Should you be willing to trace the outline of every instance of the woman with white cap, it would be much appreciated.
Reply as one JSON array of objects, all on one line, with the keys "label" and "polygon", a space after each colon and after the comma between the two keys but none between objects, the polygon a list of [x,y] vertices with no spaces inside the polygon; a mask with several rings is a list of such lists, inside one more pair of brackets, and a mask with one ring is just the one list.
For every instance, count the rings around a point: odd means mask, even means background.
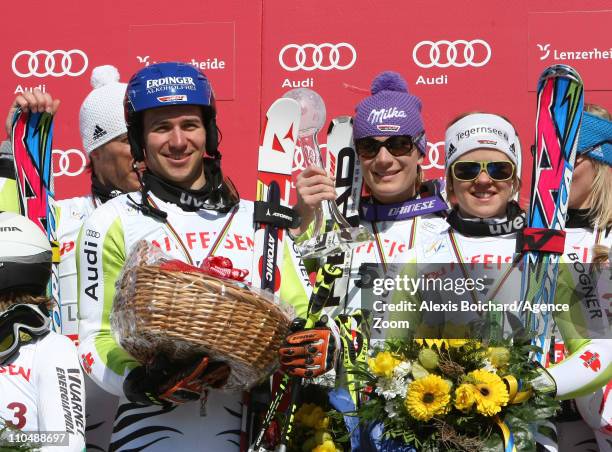
[{"label": "woman with white cap", "polygon": [[48,313],[49,299],[44,295],[51,273],[51,246],[44,233],[30,220],[14,213],[0,212],[0,431],[8,424],[13,430],[4,430],[0,438],[0,450],[21,450],[26,443],[42,445],[42,451],[82,451],[85,447],[85,397],[83,376],[74,344],[66,337],[51,331]]},{"label": "woman with white cap", "polygon": [[[416,247],[411,254],[402,258],[406,262],[418,262],[420,274],[433,272],[458,281],[486,276],[486,284],[465,294],[470,305],[490,301],[495,304],[518,306],[520,299],[520,281],[521,255],[515,253],[517,236],[524,226],[524,213],[514,200],[520,187],[520,156],[521,148],[518,136],[511,123],[499,115],[484,113],[472,113],[461,116],[450,124],[445,136],[447,191],[452,210],[447,219],[447,225],[432,242]],[[600,323],[592,321],[588,311],[579,300],[566,298],[555,303],[553,314],[564,338],[575,338],[582,333],[580,344],[566,360],[545,370],[540,368],[540,377],[530,383],[535,390],[562,399],[574,398],[578,394],[588,394],[602,385],[601,376],[594,376],[579,357],[587,347],[600,358],[602,375],[612,376],[612,352],[605,338],[595,333],[603,333]],[[508,338],[522,329],[521,312],[511,308],[498,311],[484,310],[484,329],[475,331],[471,329],[477,315],[460,308],[442,321],[437,317],[416,329],[417,338],[461,338],[470,337],[474,339]],[[426,319],[429,314],[421,312],[422,318]],[[568,305],[568,312],[563,307],[564,303]]]}]

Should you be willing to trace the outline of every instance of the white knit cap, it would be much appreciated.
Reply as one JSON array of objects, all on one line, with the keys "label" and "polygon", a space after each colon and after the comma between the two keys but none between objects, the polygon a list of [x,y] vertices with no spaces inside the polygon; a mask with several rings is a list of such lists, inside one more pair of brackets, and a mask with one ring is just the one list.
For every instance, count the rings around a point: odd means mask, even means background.
[{"label": "white knit cap", "polygon": [[127,132],[125,121],[123,102],[126,90],[127,84],[119,82],[120,76],[116,67],[109,65],[103,65],[93,69],[91,77],[92,92],[86,97],[81,106],[79,115],[80,125],[80,132],[84,148],[88,154],[92,151],[122,134]]},{"label": "white knit cap", "polygon": [[447,169],[462,155],[470,151],[480,148],[488,148],[498,150],[506,154],[516,166],[519,179],[521,174],[521,147],[519,139],[512,124],[497,114],[479,113],[474,113],[466,116],[457,121],[446,130],[445,141],[446,158],[445,163]]}]

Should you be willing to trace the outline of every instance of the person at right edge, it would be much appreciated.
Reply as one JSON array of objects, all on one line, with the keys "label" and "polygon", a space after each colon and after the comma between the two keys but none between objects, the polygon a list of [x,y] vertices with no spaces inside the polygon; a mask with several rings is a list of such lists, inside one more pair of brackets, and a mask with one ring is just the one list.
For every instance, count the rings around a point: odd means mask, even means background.
[{"label": "person at right edge", "polygon": [[[567,267],[559,274],[560,282],[557,289],[557,299],[564,300],[576,293],[584,300],[583,304],[596,316],[601,312],[610,314],[609,300],[612,293],[612,285],[608,275],[602,274],[599,279],[603,283],[597,284],[596,273],[591,272],[594,248],[598,247],[609,250],[612,244],[612,117],[605,108],[593,104],[586,104],[580,130],[576,162],[570,193],[565,248],[562,266]],[[555,360],[560,361],[559,352],[565,347],[570,354],[579,348],[584,369],[603,382],[597,392],[574,399],[577,411],[569,400],[564,402],[562,415],[556,420],[559,451],[593,450],[595,440],[601,451],[612,451],[612,384],[603,361],[579,340],[562,341],[556,329],[555,334]],[[585,432],[586,428],[580,420],[580,414],[592,431]],[[608,346],[612,349],[612,339]]]}]

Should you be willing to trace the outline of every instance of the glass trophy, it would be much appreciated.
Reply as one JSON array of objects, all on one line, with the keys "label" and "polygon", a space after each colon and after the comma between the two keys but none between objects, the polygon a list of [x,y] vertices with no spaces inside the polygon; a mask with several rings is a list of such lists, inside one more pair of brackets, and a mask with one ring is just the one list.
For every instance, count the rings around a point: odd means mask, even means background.
[{"label": "glass trophy", "polygon": [[[354,227],[343,217],[334,201],[325,201],[319,208],[315,209],[313,234],[311,238],[297,245],[297,249],[303,259],[317,258],[349,251],[363,243],[372,241],[373,237],[369,231],[361,225]],[[288,92],[283,96],[296,100],[301,108],[300,130],[298,134],[297,145],[302,151],[306,167],[313,166],[324,168],[317,138],[317,134],[324,125],[326,120],[326,107],[320,95],[311,89],[303,88],[298,88]],[[330,218],[326,223],[325,219],[326,216]]]}]

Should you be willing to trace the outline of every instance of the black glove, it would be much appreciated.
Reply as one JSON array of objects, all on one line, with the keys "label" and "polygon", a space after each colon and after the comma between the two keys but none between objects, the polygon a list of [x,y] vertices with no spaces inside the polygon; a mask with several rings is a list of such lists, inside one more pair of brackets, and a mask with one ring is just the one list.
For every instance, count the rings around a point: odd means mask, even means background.
[{"label": "black glove", "polygon": [[226,384],[230,374],[230,368],[226,363],[218,362],[211,362],[208,357],[203,357],[194,363],[178,365],[169,361],[165,356],[160,355],[150,364],[133,369],[126,378],[123,385],[123,389],[126,396],[130,401],[147,405],[175,405],[198,400],[205,389],[210,388],[220,388]]}]

